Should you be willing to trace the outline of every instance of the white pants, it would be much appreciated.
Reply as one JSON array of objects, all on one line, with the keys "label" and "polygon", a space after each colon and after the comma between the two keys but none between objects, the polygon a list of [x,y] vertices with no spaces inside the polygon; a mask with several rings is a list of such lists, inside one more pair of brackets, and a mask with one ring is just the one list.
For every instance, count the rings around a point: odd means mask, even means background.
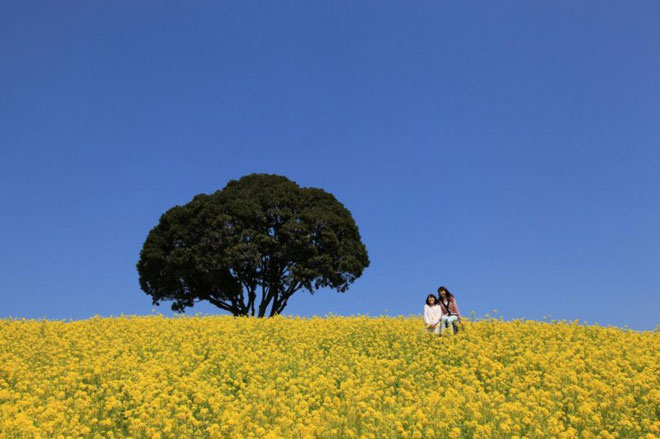
[{"label": "white pants", "polygon": [[444,333],[446,325],[447,326],[451,326],[452,328],[452,333],[456,333],[456,329],[455,326],[458,319],[458,315],[443,315],[441,318],[440,325],[439,323],[441,333]]}]

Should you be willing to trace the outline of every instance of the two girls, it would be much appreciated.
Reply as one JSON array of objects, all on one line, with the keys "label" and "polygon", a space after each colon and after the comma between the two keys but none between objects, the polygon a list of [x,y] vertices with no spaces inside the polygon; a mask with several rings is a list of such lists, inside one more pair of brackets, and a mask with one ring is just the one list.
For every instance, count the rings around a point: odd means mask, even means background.
[{"label": "two girls", "polygon": [[432,294],[427,296],[424,312],[424,320],[428,331],[435,334],[444,333],[446,327],[450,326],[452,329],[452,333],[456,333],[458,329],[458,324],[460,320],[460,313],[454,296],[446,287],[442,286],[437,289],[439,295],[438,299]]}]

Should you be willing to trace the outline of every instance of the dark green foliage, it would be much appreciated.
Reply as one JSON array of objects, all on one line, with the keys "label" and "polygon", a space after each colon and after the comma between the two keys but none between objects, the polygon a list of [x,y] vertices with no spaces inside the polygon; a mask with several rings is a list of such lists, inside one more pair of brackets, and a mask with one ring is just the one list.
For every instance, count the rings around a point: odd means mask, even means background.
[{"label": "dark green foliage", "polygon": [[205,300],[236,315],[272,315],[281,313],[290,297],[302,287],[312,293],[318,288],[329,287],[343,293],[369,264],[368,254],[350,212],[330,194],[320,189],[304,188],[282,176],[262,174],[251,174],[240,179],[230,181],[225,188],[210,195],[200,194],[184,206],[175,206],[161,216],[159,224],[151,230],[143,246],[137,266],[141,288],[159,305],[162,300],[173,300],[172,309],[179,312],[199,301]]}]

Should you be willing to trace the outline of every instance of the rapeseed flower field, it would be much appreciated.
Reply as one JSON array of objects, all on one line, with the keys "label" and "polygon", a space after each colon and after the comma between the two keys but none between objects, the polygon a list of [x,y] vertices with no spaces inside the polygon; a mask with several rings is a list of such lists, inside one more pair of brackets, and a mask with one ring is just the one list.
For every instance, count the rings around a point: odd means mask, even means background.
[{"label": "rapeseed flower field", "polygon": [[309,318],[279,317],[264,319],[206,316],[168,318],[161,316],[125,316],[74,321],[0,319],[0,439],[88,438],[93,439],[237,438],[451,438],[568,438],[601,439],[660,438],[660,333],[581,325],[575,322],[500,321],[493,319],[465,323],[465,330],[456,335],[434,336],[425,332],[421,317],[341,317]]}]

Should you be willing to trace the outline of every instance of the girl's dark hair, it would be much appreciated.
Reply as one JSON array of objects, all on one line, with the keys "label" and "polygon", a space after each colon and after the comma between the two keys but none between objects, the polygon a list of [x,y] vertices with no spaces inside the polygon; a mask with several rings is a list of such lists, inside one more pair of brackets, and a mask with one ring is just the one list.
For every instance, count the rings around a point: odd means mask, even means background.
[{"label": "girl's dark hair", "polygon": [[430,298],[434,298],[435,299],[435,303],[436,305],[440,303],[439,302],[438,298],[436,298],[436,296],[432,294],[429,294],[427,297],[425,304],[430,306],[429,301]]},{"label": "girl's dark hair", "polygon": [[439,296],[441,297],[440,295],[441,291],[444,291],[446,294],[447,299],[450,300],[456,297],[444,286],[440,286],[437,291],[438,291]]}]

